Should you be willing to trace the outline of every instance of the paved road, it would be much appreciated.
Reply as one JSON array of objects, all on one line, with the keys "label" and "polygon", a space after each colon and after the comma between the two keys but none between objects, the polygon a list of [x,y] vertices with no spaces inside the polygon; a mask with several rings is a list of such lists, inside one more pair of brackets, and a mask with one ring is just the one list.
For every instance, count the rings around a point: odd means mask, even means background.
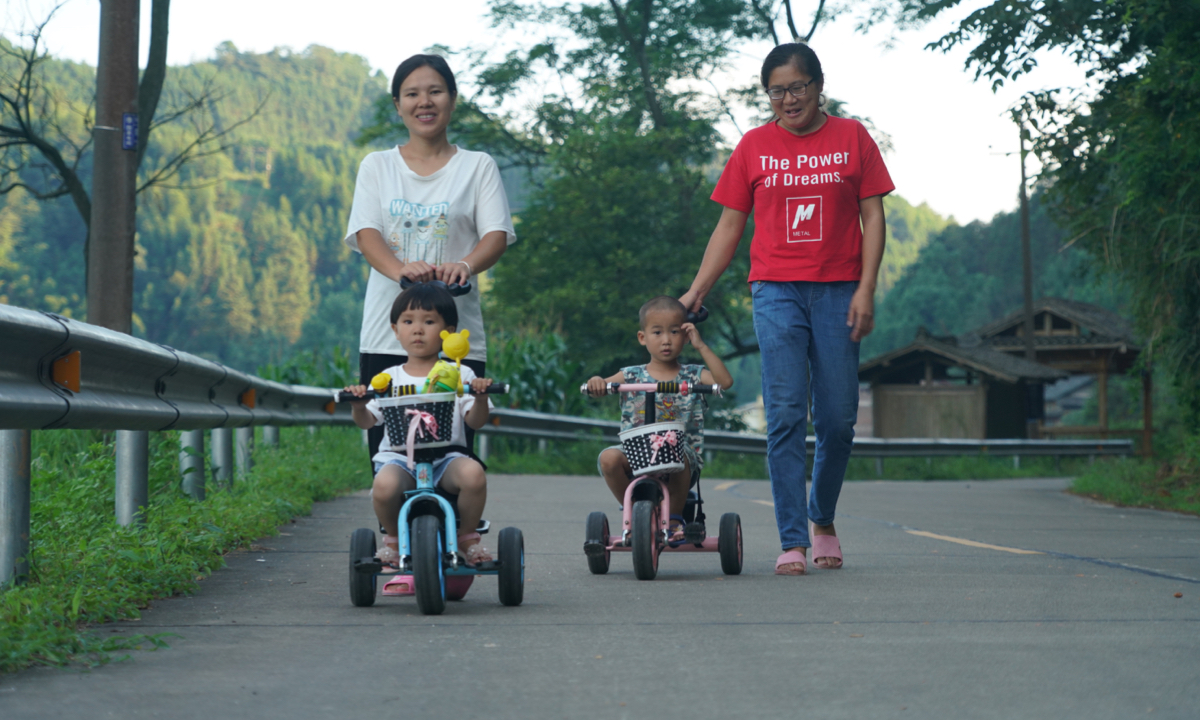
[{"label": "paved road", "polygon": [[355,718],[360,717],[595,718],[1107,718],[1200,717],[1200,518],[1108,507],[1063,494],[1060,480],[918,483],[848,482],[837,520],[847,558],[846,568],[792,579],[772,576],[777,540],[766,482],[707,483],[710,515],[739,511],[746,529],[746,570],[741,577],[722,577],[716,555],[665,556],[656,582],[635,581],[627,556],[617,556],[610,576],[588,575],[581,550],[586,512],[615,506],[596,478],[493,477],[489,515],[496,527],[514,524],[525,530],[529,568],[524,606],[508,609],[497,604],[494,578],[478,581],[466,599],[439,617],[420,616],[412,599],[383,598],[370,610],[351,607],[345,586],[347,537],[371,518],[365,494],[325,503],[252,551],[237,553],[192,596],[159,602],[138,622],[120,624],[121,631],[175,632],[171,648],[91,671],[37,670],[0,678],[0,715],[4,718]]}]

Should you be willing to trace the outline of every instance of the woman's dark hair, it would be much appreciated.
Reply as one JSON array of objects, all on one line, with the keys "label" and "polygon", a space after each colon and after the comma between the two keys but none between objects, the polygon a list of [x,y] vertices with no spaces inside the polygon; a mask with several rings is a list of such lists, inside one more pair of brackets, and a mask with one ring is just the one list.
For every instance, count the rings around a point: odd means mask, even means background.
[{"label": "woman's dark hair", "polygon": [[786,43],[777,46],[769,52],[763,63],[761,73],[761,81],[763,88],[768,88],[770,76],[775,69],[792,63],[802,72],[806,74],[818,84],[823,84],[824,78],[820,61],[815,52],[805,43]]},{"label": "woman's dark hair", "polygon": [[391,309],[390,318],[391,324],[395,325],[403,312],[410,309],[417,309],[437,312],[443,319],[447,327],[453,327],[457,328],[459,319],[456,305],[453,297],[445,287],[432,283],[417,283],[405,290],[396,298]]},{"label": "woman's dark hair", "polygon": [[418,54],[410,57],[400,64],[394,74],[391,86],[391,93],[394,99],[398,100],[402,83],[416,69],[427,66],[432,68],[441,75],[446,83],[448,92],[452,98],[457,97],[457,87],[453,73],[444,58],[438,55],[426,54]]}]

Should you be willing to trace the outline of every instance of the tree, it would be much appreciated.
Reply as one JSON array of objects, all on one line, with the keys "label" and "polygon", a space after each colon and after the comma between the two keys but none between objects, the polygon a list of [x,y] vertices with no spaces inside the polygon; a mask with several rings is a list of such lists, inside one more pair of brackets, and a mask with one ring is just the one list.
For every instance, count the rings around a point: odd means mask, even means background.
[{"label": "tree", "polygon": [[[87,228],[91,222],[91,201],[84,178],[90,173],[89,151],[93,139],[94,91],[82,97],[93,98],[93,102],[81,103],[77,87],[55,87],[47,83],[44,68],[52,59],[43,46],[44,30],[63,3],[58,4],[32,30],[19,34],[24,42],[15,44],[0,37],[0,196],[21,188],[40,201],[68,195]],[[138,192],[174,179],[187,162],[225,150],[231,132],[252,118],[253,114],[223,126],[211,115],[211,106],[220,99],[211,80],[184,94],[181,101],[157,116],[165,79],[170,0],[152,0],[150,55],[138,87],[138,112],[144,123],[139,134],[137,161],[140,168],[146,155],[150,135],[159,127],[185,119],[193,123],[193,137],[173,155],[157,159],[138,182]],[[83,73],[73,79],[83,80]]]},{"label": "tree", "polygon": [[[1036,69],[1038,52],[1061,49],[1087,70],[1091,89],[1062,89],[1029,94],[1017,109],[1019,117],[1036,131],[1035,148],[1044,162],[1048,200],[1076,243],[1088,250],[1095,263],[1127,284],[1132,298],[1131,309],[1155,360],[1172,375],[1193,430],[1200,430],[1200,285],[1200,203],[1193,183],[1200,172],[1200,7],[1192,0],[1063,0],[1051,3],[999,0],[971,12],[955,29],[929,45],[930,49],[968,48],[967,66],[996,86]],[[880,16],[890,14],[904,23],[921,23],[961,4],[959,0],[903,0],[879,5]]]}]

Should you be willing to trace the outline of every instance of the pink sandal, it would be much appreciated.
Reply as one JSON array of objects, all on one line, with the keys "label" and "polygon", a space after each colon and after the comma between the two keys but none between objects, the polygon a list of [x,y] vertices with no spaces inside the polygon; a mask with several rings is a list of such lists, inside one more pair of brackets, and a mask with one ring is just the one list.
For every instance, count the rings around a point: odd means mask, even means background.
[{"label": "pink sandal", "polygon": [[[480,533],[476,532],[458,534],[457,538],[460,552],[465,564],[475,567],[483,563],[492,561],[493,559],[488,550],[482,545]],[[465,541],[473,541],[477,541],[469,547],[465,552],[461,549]]]},{"label": "pink sandal", "polygon": [[[803,549],[794,549],[782,553],[778,558],[775,565],[775,575],[789,575],[793,576],[806,574],[807,561]],[[801,567],[800,571],[790,570],[781,570],[782,566],[798,563]]]},{"label": "pink sandal", "polygon": [[410,596],[415,595],[414,579],[412,575],[395,575],[384,584],[380,594],[386,596]]},{"label": "pink sandal", "polygon": [[823,569],[838,569],[842,567],[843,559],[838,536],[811,534],[813,561],[814,565]]}]

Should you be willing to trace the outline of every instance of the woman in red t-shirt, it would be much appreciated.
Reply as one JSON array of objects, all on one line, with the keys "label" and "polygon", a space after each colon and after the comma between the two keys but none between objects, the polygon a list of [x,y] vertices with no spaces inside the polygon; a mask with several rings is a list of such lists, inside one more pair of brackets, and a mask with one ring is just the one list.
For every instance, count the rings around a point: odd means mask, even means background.
[{"label": "woman in red t-shirt", "polygon": [[[791,43],[778,46],[765,59],[760,77],[777,118],[745,134],[731,156],[711,198],[725,207],[691,288],[680,300],[690,309],[696,309],[731,261],[752,210],[755,216],[750,277],[755,327],[761,354],[764,403],[768,429],[768,462],[783,553],[776,562],[776,574],[801,575],[807,570],[806,548],[813,547],[813,564],[828,569],[841,567],[842,556],[834,525],[835,510],[852,447],[858,404],[859,343],[873,328],[873,297],[885,240],[883,196],[895,189],[875,143],[860,122],[830,116],[822,111],[823,74],[818,57],[806,44]],[[805,446],[810,386],[816,443],[811,494],[806,498]]]}]

